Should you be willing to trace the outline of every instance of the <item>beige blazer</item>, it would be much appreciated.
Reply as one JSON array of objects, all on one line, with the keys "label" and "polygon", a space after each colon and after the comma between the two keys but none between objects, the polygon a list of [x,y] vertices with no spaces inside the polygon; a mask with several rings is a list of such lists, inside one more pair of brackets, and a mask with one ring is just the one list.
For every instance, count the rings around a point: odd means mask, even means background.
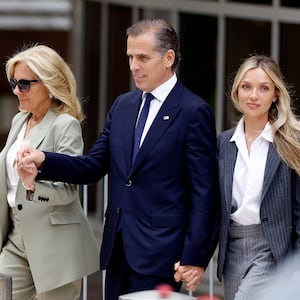
[{"label": "beige blazer", "polygon": [[[76,185],[55,182],[39,181],[36,185],[33,201],[26,200],[26,193],[21,183],[18,183],[16,198],[16,206],[29,264],[36,289],[38,293],[53,289],[78,279],[99,269],[99,250],[90,226],[82,208]],[[83,150],[82,132],[79,122],[68,114],[55,114],[51,109],[39,124],[35,134],[30,139],[29,144],[41,150],[59,152],[74,155],[80,155]],[[6,242],[10,227],[9,207],[7,201],[7,197],[5,158],[8,150],[16,138],[29,114],[20,112],[13,118],[12,125],[6,144],[0,154],[0,251]]]}]

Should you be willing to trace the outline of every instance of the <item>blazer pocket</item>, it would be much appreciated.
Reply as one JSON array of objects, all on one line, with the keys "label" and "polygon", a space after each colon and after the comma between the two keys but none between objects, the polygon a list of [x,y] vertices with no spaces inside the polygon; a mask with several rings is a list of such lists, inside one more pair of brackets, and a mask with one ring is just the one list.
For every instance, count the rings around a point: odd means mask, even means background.
[{"label": "blazer pocket", "polygon": [[52,225],[67,224],[77,224],[81,223],[81,219],[82,217],[80,212],[74,211],[70,211],[72,212],[53,212],[49,214],[50,221]]}]

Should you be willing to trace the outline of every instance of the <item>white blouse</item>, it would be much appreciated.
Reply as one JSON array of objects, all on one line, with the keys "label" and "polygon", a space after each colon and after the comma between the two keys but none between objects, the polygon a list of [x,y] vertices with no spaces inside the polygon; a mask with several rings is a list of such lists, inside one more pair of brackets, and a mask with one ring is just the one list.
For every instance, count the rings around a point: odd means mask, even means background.
[{"label": "white blouse", "polygon": [[15,201],[17,186],[19,179],[19,178],[15,164],[15,160],[17,156],[18,151],[24,143],[28,143],[30,139],[24,139],[27,123],[25,122],[17,137],[16,141],[13,143],[7,153],[6,160],[7,183],[7,200],[10,207],[15,207]]},{"label": "white blouse", "polygon": [[248,153],[244,129],[244,120],[241,119],[230,141],[235,142],[238,149],[238,152],[233,176],[232,203],[236,210],[231,213],[231,219],[241,225],[245,225],[260,224],[260,208],[265,169],[269,145],[269,143],[273,143],[273,135],[271,127],[269,123],[266,124],[264,129],[258,137],[254,141],[251,146],[250,153]]}]

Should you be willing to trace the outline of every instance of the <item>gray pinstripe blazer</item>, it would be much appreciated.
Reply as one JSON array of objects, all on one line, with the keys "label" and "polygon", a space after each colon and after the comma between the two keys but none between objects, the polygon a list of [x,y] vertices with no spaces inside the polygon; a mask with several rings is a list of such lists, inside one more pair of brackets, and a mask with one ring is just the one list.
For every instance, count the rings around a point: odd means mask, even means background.
[{"label": "gray pinstripe blazer", "polygon": [[[264,178],[261,207],[260,208],[260,217],[263,232],[268,242],[274,257],[277,262],[293,249],[300,248],[300,179],[280,158],[272,143],[270,143],[268,153]],[[234,127],[220,134],[218,138],[218,159],[220,199],[221,201],[221,217],[219,246],[218,265],[217,275],[219,280],[221,280],[223,271],[224,263],[228,240],[228,231],[230,223],[230,217],[232,197],[232,184],[234,168],[238,150],[235,143],[230,141],[235,129]]]}]

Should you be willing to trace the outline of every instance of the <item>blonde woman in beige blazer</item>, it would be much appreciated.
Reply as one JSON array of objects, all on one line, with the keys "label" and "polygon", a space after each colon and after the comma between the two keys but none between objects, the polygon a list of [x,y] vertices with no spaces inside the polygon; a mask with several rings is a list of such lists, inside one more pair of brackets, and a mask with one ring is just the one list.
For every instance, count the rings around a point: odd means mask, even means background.
[{"label": "blonde woman in beige blazer", "polygon": [[27,186],[19,180],[14,161],[17,152],[20,146],[26,143],[43,150],[54,151],[74,155],[80,155],[83,150],[83,143],[80,122],[83,118],[80,103],[76,95],[76,83],[71,70],[57,52],[46,46],[34,45],[18,53],[8,60],[6,67],[7,76],[14,94],[18,97],[20,112],[13,118],[11,127],[6,144],[0,155],[0,272],[11,275],[13,280],[13,300],[37,299],[50,300],[68,300],[80,299],[82,277],[99,270],[99,254],[98,247],[88,221],[83,212],[81,205],[77,186],[64,183],[41,181],[34,186]]}]

